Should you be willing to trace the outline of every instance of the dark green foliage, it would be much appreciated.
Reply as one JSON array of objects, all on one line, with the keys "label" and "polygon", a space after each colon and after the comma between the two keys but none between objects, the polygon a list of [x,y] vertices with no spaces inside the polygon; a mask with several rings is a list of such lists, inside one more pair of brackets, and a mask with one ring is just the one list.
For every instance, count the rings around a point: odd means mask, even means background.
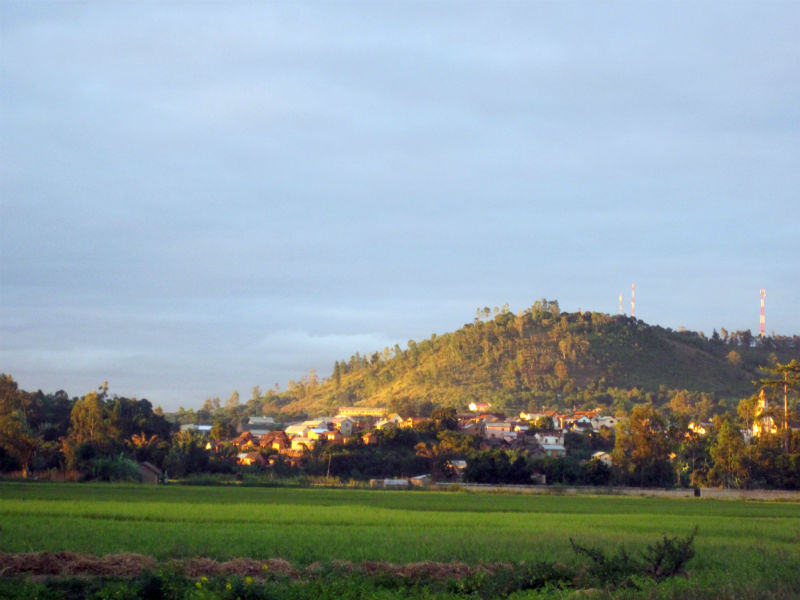
[{"label": "dark green foliage", "polygon": [[646,567],[647,574],[658,581],[665,578],[683,574],[685,565],[694,555],[693,543],[699,528],[695,527],[688,537],[683,538],[663,536],[662,540],[649,545],[643,553],[643,561]]},{"label": "dark green foliage", "polygon": [[575,553],[590,560],[584,571],[589,582],[595,582],[608,587],[637,587],[636,578],[647,577],[658,581],[684,573],[684,567],[695,554],[693,544],[698,531],[696,526],[686,538],[665,536],[659,541],[649,545],[637,556],[631,555],[623,546],[613,553],[607,553],[600,548],[579,545],[570,537],[570,543]]},{"label": "dark green foliage", "polygon": [[480,572],[474,575],[450,582],[449,589],[459,596],[475,597],[484,599],[503,598],[513,593],[528,590],[539,590],[551,588],[561,589],[575,587],[575,571],[562,564],[544,561],[516,563],[500,570]]},{"label": "dark green foliage", "polygon": [[141,471],[137,463],[124,456],[124,454],[109,456],[102,456],[94,459],[91,463],[91,472],[92,478],[102,481],[141,481]]},{"label": "dark green foliage", "polygon": [[504,483],[509,484],[532,484],[531,478],[532,472],[529,468],[524,458],[502,450],[488,450],[476,452],[470,455],[467,468],[464,474],[464,479],[470,482],[490,484]]}]

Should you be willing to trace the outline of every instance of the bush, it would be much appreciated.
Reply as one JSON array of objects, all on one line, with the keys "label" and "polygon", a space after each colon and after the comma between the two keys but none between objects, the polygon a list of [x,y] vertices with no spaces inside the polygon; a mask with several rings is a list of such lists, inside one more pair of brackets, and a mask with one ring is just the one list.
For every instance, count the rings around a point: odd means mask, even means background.
[{"label": "bush", "polygon": [[114,456],[107,456],[94,459],[91,463],[91,474],[92,478],[102,481],[131,481],[138,482],[142,480],[141,469],[137,463],[121,454]]},{"label": "bush", "polygon": [[635,581],[636,577],[648,577],[657,581],[684,573],[684,566],[695,554],[693,543],[699,528],[695,527],[686,538],[664,536],[661,541],[648,545],[639,557],[630,555],[623,546],[615,554],[607,555],[602,549],[582,546],[570,539],[571,548],[578,554],[586,557],[591,561],[584,571],[590,581],[613,587],[636,587]]}]

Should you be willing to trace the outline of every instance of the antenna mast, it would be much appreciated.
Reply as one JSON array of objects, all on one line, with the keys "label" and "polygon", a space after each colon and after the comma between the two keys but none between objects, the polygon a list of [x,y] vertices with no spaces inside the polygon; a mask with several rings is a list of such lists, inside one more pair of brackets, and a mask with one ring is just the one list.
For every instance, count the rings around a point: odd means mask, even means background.
[{"label": "antenna mast", "polygon": [[631,313],[631,317],[635,318],[635,284],[632,284],[631,308],[632,312]]},{"label": "antenna mast", "polygon": [[761,289],[760,292],[761,297],[760,312],[760,337],[763,339],[765,336],[765,289]]}]

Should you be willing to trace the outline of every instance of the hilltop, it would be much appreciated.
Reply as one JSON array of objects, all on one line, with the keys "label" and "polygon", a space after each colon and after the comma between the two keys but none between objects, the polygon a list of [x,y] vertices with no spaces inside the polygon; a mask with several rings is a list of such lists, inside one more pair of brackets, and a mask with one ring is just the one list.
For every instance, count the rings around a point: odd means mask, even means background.
[{"label": "hilltop", "polygon": [[759,366],[800,358],[800,340],[797,336],[756,338],[748,331],[714,333],[709,337],[699,332],[671,330],[626,316],[592,312],[562,313],[555,301],[541,300],[518,315],[505,309],[483,309],[474,320],[455,331],[417,342],[412,340],[405,349],[396,346],[364,356],[357,353],[348,360],[336,362],[330,377],[320,380],[313,374],[289,385],[287,391],[262,398],[264,412],[321,414],[331,412],[344,405],[383,406],[404,413],[423,412],[433,406],[464,407],[471,402],[489,402],[497,408],[613,405],[618,402],[642,401],[667,402],[680,389],[690,401],[703,400],[715,406],[751,395]]}]

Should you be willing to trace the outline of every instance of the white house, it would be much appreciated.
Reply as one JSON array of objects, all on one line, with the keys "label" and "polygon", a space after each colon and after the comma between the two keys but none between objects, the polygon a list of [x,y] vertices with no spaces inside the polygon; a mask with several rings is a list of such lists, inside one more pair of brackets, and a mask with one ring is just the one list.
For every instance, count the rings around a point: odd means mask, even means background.
[{"label": "white house", "polygon": [[345,437],[351,437],[354,431],[355,425],[353,420],[348,417],[344,416],[338,416],[333,418],[329,421],[333,426],[337,430]]},{"label": "white house", "polygon": [[540,445],[544,446],[545,444],[550,445],[555,445],[564,446],[564,434],[560,431],[549,431],[547,432],[539,432],[534,434],[535,438]]}]

